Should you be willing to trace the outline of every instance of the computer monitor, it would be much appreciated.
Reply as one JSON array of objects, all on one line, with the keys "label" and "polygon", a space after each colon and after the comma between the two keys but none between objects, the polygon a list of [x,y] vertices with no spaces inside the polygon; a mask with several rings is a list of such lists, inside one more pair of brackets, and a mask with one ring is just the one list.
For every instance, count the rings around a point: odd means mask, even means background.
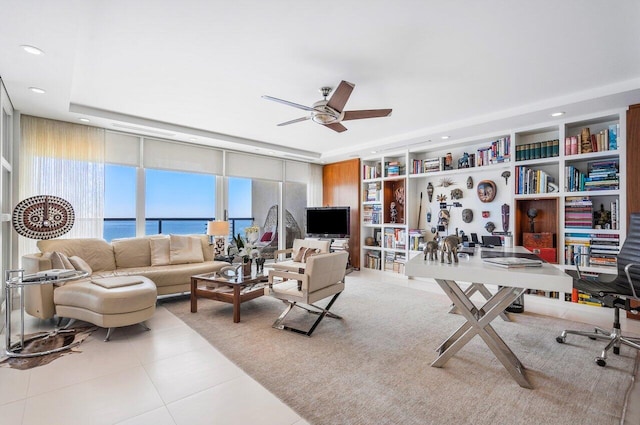
[{"label": "computer monitor", "polygon": [[486,245],[501,246],[502,244],[501,237],[492,235],[490,236],[484,236],[483,234],[482,239],[482,245]]}]

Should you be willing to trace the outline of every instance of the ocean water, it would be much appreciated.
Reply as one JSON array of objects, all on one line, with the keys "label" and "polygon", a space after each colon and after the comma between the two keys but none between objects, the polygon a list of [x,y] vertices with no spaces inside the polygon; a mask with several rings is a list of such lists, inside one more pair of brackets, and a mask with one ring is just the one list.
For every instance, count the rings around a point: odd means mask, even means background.
[{"label": "ocean water", "polygon": [[[145,235],[166,234],[206,234],[207,220],[147,220],[145,224]],[[136,237],[135,220],[104,220],[104,226],[103,237],[108,242],[114,239],[132,237]],[[231,231],[234,235],[239,233],[244,237],[244,229],[252,225],[253,221],[248,219],[230,219]]]}]

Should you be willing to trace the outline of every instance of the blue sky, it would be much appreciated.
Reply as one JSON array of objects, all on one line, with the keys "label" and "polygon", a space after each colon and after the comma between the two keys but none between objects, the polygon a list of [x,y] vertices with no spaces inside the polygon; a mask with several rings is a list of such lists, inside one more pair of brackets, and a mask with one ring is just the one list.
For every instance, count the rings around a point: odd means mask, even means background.
[{"label": "blue sky", "polygon": [[[216,191],[215,186],[215,176],[211,175],[191,173],[146,169],[146,216],[162,218],[170,217],[185,218],[209,218],[214,216]],[[135,209],[136,167],[109,165],[105,166],[105,218],[135,218]],[[229,178],[229,217],[251,217],[251,179]]]}]

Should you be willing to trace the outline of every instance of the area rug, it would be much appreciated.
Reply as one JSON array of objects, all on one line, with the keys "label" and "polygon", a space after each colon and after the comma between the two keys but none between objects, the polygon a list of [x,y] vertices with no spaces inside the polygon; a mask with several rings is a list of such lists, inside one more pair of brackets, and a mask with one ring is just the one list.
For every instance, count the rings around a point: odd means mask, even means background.
[{"label": "area rug", "polygon": [[[358,279],[351,284],[347,277],[347,287],[332,309],[344,320],[325,318],[311,338],[271,328],[273,322],[284,309],[284,303],[266,296],[242,305],[241,323],[233,324],[231,305],[208,300],[199,300],[198,313],[189,313],[189,300],[169,300],[163,305],[205,338],[232,361],[312,424],[595,424],[614,424],[620,421],[626,392],[631,383],[636,352],[623,346],[619,356],[612,355],[604,369],[593,361],[603,344],[581,337],[567,338],[566,344],[559,344],[554,340],[562,329],[588,329],[588,325],[532,314],[511,314],[512,322],[496,319],[492,325],[526,367],[533,390],[520,388],[479,337],[475,337],[441,369],[429,366],[436,357],[435,348],[463,322],[462,316],[448,313],[450,302],[445,296],[400,286]],[[297,316],[296,321],[315,320],[305,313]]]},{"label": "area rug", "polygon": [[48,332],[41,332],[29,334],[24,336],[24,347],[21,353],[30,353],[43,352],[65,346],[69,345],[69,348],[58,352],[49,354],[32,357],[6,357],[0,358],[0,367],[8,367],[16,369],[24,370],[48,364],[60,357],[75,353],[79,353],[79,346],[97,327],[91,326],[89,327],[82,327],[72,328],[59,332],[50,333]]}]

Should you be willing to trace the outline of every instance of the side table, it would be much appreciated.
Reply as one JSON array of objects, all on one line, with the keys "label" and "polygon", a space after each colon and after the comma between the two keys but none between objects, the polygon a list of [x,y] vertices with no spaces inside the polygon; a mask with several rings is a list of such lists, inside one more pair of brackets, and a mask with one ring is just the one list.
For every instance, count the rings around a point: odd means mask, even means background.
[{"label": "side table", "polygon": [[[30,353],[21,353],[25,347],[24,340],[24,316],[25,312],[24,299],[24,287],[31,285],[36,285],[51,284],[55,282],[63,282],[82,278],[88,276],[88,273],[79,271],[61,278],[44,275],[24,275],[24,269],[18,270],[7,270],[5,273],[5,297],[6,301],[5,320],[6,325],[5,342],[5,353],[7,357],[24,358],[40,356],[59,352],[70,348],[77,343],[73,343],[53,349],[40,352]],[[20,312],[20,341],[12,345],[11,340],[11,313],[13,309],[12,290],[16,288],[19,292]],[[71,330],[54,330],[56,331],[44,333],[40,338],[44,338],[66,332],[74,332]]]}]

